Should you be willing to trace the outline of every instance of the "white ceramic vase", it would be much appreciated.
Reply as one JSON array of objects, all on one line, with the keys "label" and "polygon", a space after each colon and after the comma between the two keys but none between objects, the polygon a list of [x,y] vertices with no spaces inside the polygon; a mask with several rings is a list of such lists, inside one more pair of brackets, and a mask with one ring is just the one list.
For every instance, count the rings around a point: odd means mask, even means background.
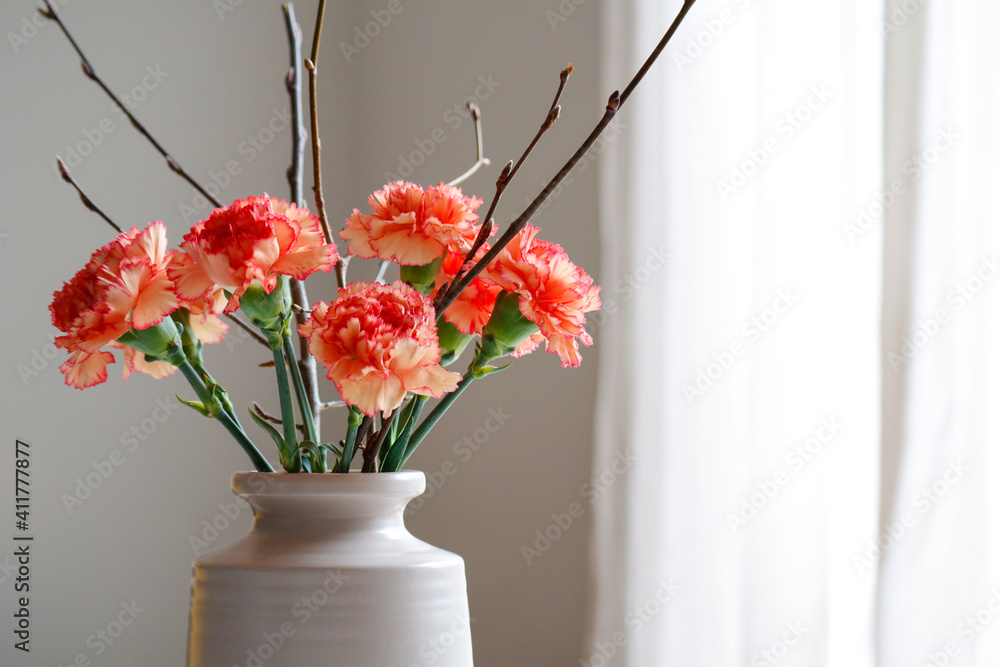
[{"label": "white ceramic vase", "polygon": [[403,508],[426,488],[422,472],[406,471],[397,473],[361,474],[236,473],[233,490],[253,507],[256,519],[250,534],[233,544],[200,557],[195,561],[188,646],[188,667],[424,667],[474,667],[464,565],[462,558],[417,539],[404,528]]}]

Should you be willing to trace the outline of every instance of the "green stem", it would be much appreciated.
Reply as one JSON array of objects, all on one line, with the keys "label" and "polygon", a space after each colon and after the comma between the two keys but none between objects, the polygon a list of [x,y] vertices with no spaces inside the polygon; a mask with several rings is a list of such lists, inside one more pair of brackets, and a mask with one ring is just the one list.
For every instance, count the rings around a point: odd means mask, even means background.
[{"label": "green stem", "polygon": [[284,353],[288,361],[288,367],[292,375],[297,402],[306,429],[306,438],[318,445],[320,444],[319,435],[316,428],[313,412],[296,357],[293,344],[290,337],[284,337],[283,342]]},{"label": "green stem", "polygon": [[284,449],[281,455],[282,465],[290,465],[297,448],[296,424],[285,360],[281,346],[272,347],[279,395],[284,442]]},{"label": "green stem", "polygon": [[[249,457],[257,470],[261,472],[274,472],[274,468],[263,456],[251,440],[246,434],[237,420],[224,410],[216,412],[215,417],[231,434]],[[188,361],[184,361],[179,367],[187,380],[201,400],[207,405],[213,400],[206,385],[198,371]]]},{"label": "green stem", "polygon": [[399,469],[403,466],[425,437],[465,389],[475,378],[470,370],[462,379],[455,390],[443,397],[430,413],[412,434],[399,464]]},{"label": "green stem", "polygon": [[[192,360],[189,357],[189,362],[199,375],[206,386],[212,384],[218,384],[208,370],[203,364],[200,359]],[[242,427],[235,413],[233,404],[229,401],[227,396],[225,400],[220,402],[223,411],[242,429]]]},{"label": "green stem", "polygon": [[382,464],[381,472],[397,472],[402,465],[413,427],[421,412],[424,405],[429,398],[426,396],[414,396],[406,412],[403,416],[402,431],[393,443]]},{"label": "green stem", "polygon": [[352,407],[349,410],[349,417],[348,431],[345,440],[344,452],[337,471],[341,473],[348,473],[354,456],[359,427],[363,422],[363,415],[356,409]]}]

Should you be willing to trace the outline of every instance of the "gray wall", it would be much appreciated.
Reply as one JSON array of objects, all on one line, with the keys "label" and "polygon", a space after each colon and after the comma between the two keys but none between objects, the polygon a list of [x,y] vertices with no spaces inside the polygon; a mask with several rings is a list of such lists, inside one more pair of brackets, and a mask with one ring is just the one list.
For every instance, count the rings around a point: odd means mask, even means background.
[{"label": "gray wall", "polygon": [[[54,24],[33,25],[35,0],[16,0],[0,5],[2,105],[0,258],[3,274],[2,451],[0,565],[13,565],[13,449],[16,438],[30,442],[32,458],[31,654],[14,651],[10,625],[14,574],[0,568],[0,663],[7,665],[70,665],[79,657],[95,665],[174,667],[183,663],[192,548],[188,538],[202,535],[205,521],[224,521],[231,473],[249,464],[219,426],[178,405],[172,394],[189,395],[179,376],[158,383],[143,376],[122,383],[117,363],[108,384],[83,392],[64,387],[46,310],[51,295],[112,232],[83,208],[53,170],[53,155],[86,152],[73,173],[112,217],[127,226],[164,219],[174,244],[206,208],[192,214],[193,195],[80,72],[76,57]],[[411,154],[440,127],[446,137],[411,177],[426,184],[455,177],[474,159],[471,122],[448,111],[478,91],[485,120],[486,151],[495,163],[467,183],[466,190],[488,198],[502,162],[517,156],[542,119],[562,69],[569,60],[578,68],[564,98],[564,116],[507,194],[497,220],[507,222],[562,163],[600,115],[608,91],[598,90],[598,1],[562,4],[567,20],[555,22],[560,2],[488,2],[484,0],[402,0],[402,9],[349,63],[340,45],[391,3],[381,0],[330,3],[320,65],[326,196],[332,220],[339,222]],[[413,533],[466,558],[478,667],[576,664],[583,635],[588,518],[585,514],[529,566],[520,551],[573,502],[587,503],[580,490],[589,475],[596,350],[591,348],[581,369],[560,371],[557,357],[538,352],[504,373],[473,386],[411,463],[432,475],[432,494],[408,520]],[[279,3],[191,0],[166,3],[65,0],[60,9],[99,72],[120,92],[134,90],[136,112],[184,165],[204,183],[234,160],[240,172],[219,195],[225,201],[263,191],[285,197],[290,134],[281,121],[287,54]],[[598,275],[596,171],[591,165],[538,219],[545,237],[561,243],[579,264]],[[208,351],[208,360],[240,406],[255,400],[275,406],[272,371],[255,367],[267,354],[255,344],[234,339]],[[483,428],[492,409],[510,416],[473,456],[455,445]],[[111,645],[95,636],[133,602],[143,610]],[[67,508],[66,500],[92,472],[110,470],[82,502]],[[227,544],[249,529],[245,511],[212,544]],[[334,284],[326,276],[310,281],[311,298],[330,298]],[[316,4],[302,1],[296,6],[309,42]],[[272,124],[279,132],[259,152],[245,142]],[[326,438],[339,438],[339,415],[327,413]],[[106,463],[117,450],[121,466]]]}]

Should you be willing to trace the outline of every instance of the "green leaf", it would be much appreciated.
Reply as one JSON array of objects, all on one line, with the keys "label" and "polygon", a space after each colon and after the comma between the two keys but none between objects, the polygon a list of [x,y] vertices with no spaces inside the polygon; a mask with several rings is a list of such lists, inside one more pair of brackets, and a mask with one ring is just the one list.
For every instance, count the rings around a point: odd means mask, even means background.
[{"label": "green leaf", "polygon": [[344,446],[342,444],[326,443],[319,444],[319,448],[327,451],[333,454],[339,458],[343,455],[344,450]]},{"label": "green leaf", "polygon": [[511,366],[513,362],[511,362],[503,366],[498,367],[487,365],[478,367],[469,371],[477,380],[485,377],[488,375],[505,370]]},{"label": "green leaf", "polygon": [[183,404],[188,406],[192,408],[201,414],[206,417],[212,417],[215,415],[209,412],[201,402],[193,401],[189,401],[182,398],[179,395],[175,394],[175,397]]},{"label": "green leaf", "polygon": [[248,408],[249,411],[252,418],[262,430],[264,430],[274,441],[280,452],[283,450],[284,442],[282,434],[271,424],[255,412],[252,408]]},{"label": "green leaf", "polygon": [[297,449],[303,460],[307,465],[309,472],[325,472],[326,468],[323,453],[319,447],[313,442],[309,440],[304,440]]},{"label": "green leaf", "polygon": [[401,466],[409,443],[411,432],[416,420],[419,416],[423,406],[427,400],[427,396],[414,396],[406,407],[398,420],[396,424],[403,424],[397,437],[389,447],[382,447],[385,454],[382,458],[381,472],[396,472]]}]

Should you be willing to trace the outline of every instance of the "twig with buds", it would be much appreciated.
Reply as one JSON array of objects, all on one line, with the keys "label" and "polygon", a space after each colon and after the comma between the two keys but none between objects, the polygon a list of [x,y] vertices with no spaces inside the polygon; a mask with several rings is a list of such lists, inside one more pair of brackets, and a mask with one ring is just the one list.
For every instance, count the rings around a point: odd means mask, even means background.
[{"label": "twig with buds", "polygon": [[133,126],[147,139],[166,161],[169,168],[185,180],[203,196],[217,207],[221,207],[222,203],[201,186],[163,147],[112,91],[98,74],[73,37],[50,1],[44,0],[46,8],[39,8],[40,15],[56,22],[80,58],[83,71],[85,75],[97,84],[128,118]]},{"label": "twig with buds", "polygon": [[[609,124],[613,121],[621,107],[658,58],[694,4],[696,0],[684,0],[684,4],[668,29],[650,55],[623,91],[616,91],[610,96],[603,116],[594,129],[565,164],[527,207],[509,226],[500,238],[460,280],[453,281],[444,297],[440,299],[436,305],[436,311],[438,315],[442,314],[448,307],[503,249],[527,224],[544,202],[588,152]],[[486,217],[488,223],[492,210]]]},{"label": "twig with buds", "polygon": [[[321,159],[321,143],[319,135],[317,91],[317,71],[319,50],[321,39],[326,0],[320,0],[317,11],[317,16],[312,48],[310,58],[305,61],[305,66],[308,72],[309,98],[311,123],[314,181],[313,190],[316,207],[316,213],[320,221],[327,243],[333,243],[333,235],[327,218],[322,188]],[[334,270],[339,288],[343,288],[346,283],[346,262],[341,258],[335,266]]]},{"label": "twig with buds", "polygon": [[67,166],[60,156],[57,156],[57,160],[58,168],[63,180],[71,185],[77,192],[83,205],[91,211],[97,214],[102,218],[118,233],[123,233],[122,228],[118,225],[108,216],[94,203],[70,174]]},{"label": "twig with buds", "polygon": [[[292,2],[283,5],[290,56],[290,66],[286,79],[286,87],[290,100],[292,119],[292,150],[291,163],[287,171],[292,201],[298,206],[303,206],[303,180],[304,154],[306,143],[305,129],[302,124],[302,73],[301,30],[297,22]],[[320,398],[315,359],[310,353],[307,339],[299,334],[299,353],[297,362],[317,432],[320,428]],[[309,302],[304,282],[292,278],[290,285],[296,324],[301,325],[307,321]]]},{"label": "twig with buds", "polygon": [[[462,290],[459,290],[452,296],[453,288],[462,281],[465,275],[462,270],[468,262],[472,260],[481,247],[493,233],[493,215],[506,188],[545,133],[551,128],[559,117],[561,108],[559,102],[568,80],[574,69],[571,63],[560,73],[560,82],[553,100],[543,122],[530,143],[516,163],[508,162],[497,179],[495,195],[483,219],[483,224],[479,236],[467,254],[458,272],[447,288],[439,291],[438,303],[452,302]],[[444,312],[446,307],[439,307],[437,311],[438,315]]]},{"label": "twig with buds", "polygon": [[[117,224],[96,205],[71,175],[63,160],[57,156],[58,167],[63,180],[70,184],[77,192],[83,205],[88,209],[96,213],[101,217],[119,234],[123,232],[122,228]],[[225,316],[251,336],[255,340],[270,349],[269,345],[265,337],[255,328],[244,322],[233,313],[229,313]]]}]

